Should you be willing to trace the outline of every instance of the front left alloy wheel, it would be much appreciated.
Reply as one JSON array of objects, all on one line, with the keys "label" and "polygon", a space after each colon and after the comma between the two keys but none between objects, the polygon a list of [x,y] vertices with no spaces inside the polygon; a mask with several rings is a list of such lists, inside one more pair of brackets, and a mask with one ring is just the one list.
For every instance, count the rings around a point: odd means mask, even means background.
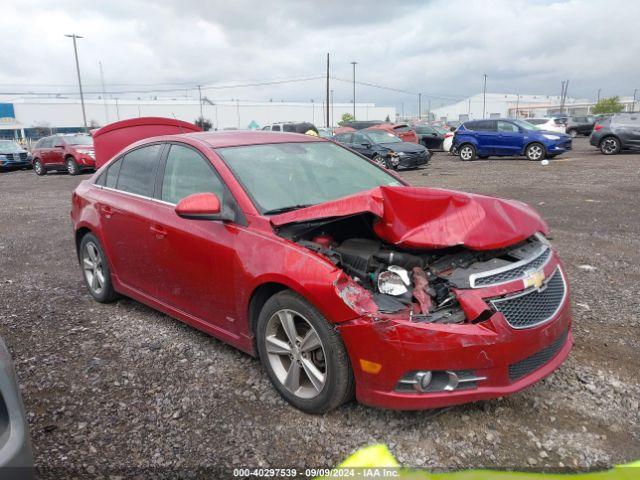
[{"label": "front left alloy wheel", "polygon": [[527,159],[532,161],[536,161],[540,160],[544,158],[546,154],[545,149],[543,145],[539,143],[532,143],[526,148],[525,155]]},{"label": "front left alloy wheel", "polygon": [[345,347],[339,334],[311,304],[293,292],[285,290],[271,297],[265,304],[259,316],[256,331],[257,347],[260,359],[274,387],[287,401],[297,408],[307,413],[320,414],[336,408],[353,396],[354,386],[353,374]]},{"label": "front left alloy wheel", "polygon": [[101,245],[97,238],[92,233],[87,233],[82,239],[80,245],[80,261],[86,286],[95,300],[102,303],[109,303],[115,300],[117,296],[112,284],[109,266]]}]

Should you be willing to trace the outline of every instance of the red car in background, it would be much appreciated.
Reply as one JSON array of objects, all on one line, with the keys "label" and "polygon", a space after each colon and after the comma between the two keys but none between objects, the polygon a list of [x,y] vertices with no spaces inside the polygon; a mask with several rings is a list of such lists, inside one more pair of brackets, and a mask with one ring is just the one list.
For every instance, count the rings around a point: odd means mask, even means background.
[{"label": "red car in background", "polygon": [[196,327],[260,359],[275,389],[291,404],[308,413],[323,413],[356,396],[364,404],[395,409],[422,409],[486,399],[519,391],[551,373],[566,359],[572,344],[567,278],[557,254],[546,239],[548,227],[533,209],[520,202],[438,189],[409,187],[403,180],[334,142],[306,135],[265,132],[205,132],[148,137],[124,148],[73,192],[71,213],[79,261],[88,291],[98,302],[112,302],[121,293]]},{"label": "red car in background", "polygon": [[399,124],[384,123],[367,128],[364,130],[370,130],[374,129],[387,131],[396,135],[401,138],[403,142],[419,143],[419,139],[415,131],[407,124]]},{"label": "red car in background", "polygon": [[42,138],[37,142],[32,151],[32,161],[34,172],[38,175],[46,175],[47,171],[52,170],[65,170],[71,175],[76,175],[86,170],[95,170],[95,158],[93,140],[91,136],[82,134],[69,134],[67,135],[54,135]]}]

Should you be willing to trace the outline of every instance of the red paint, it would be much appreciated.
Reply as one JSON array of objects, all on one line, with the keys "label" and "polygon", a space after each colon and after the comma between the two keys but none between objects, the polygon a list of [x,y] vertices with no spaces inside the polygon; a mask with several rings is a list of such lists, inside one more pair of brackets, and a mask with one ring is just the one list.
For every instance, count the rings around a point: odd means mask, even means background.
[{"label": "red paint", "polygon": [[[450,191],[409,187],[386,187],[364,192],[351,197],[268,218],[260,215],[245,192],[213,149],[220,146],[289,142],[326,141],[305,135],[259,132],[199,133],[157,136],[151,127],[143,132],[155,138],[138,141],[123,151],[152,142],[179,142],[197,149],[214,168],[228,188],[245,220],[237,222],[181,218],[174,205],[93,185],[100,173],[81,183],[74,193],[71,214],[75,231],[87,229],[95,234],[105,249],[116,290],[221,339],[250,354],[255,354],[249,307],[252,296],[260,286],[275,283],[292,290],[308,300],[341,333],[354,370],[359,401],[388,408],[429,408],[489,398],[518,391],[553,371],[564,360],[571,346],[571,339],[551,362],[515,383],[508,383],[507,366],[551,344],[571,323],[568,297],[556,317],[543,325],[525,330],[512,330],[499,312],[482,323],[449,325],[411,322],[408,309],[392,315],[379,313],[371,294],[324,257],[277,235],[273,226],[304,220],[369,212],[379,217],[375,230],[384,241],[398,245],[425,248],[464,244],[481,250],[514,243],[548,227],[531,208],[516,202]],[[447,370],[471,369],[488,378],[474,390],[426,394],[394,392],[398,380],[407,372],[420,369]],[[521,279],[500,285],[479,289],[470,307],[478,311],[481,299],[523,290]],[[206,213],[216,210],[211,196],[195,195],[180,202],[177,210]],[[382,364],[381,372],[373,374],[361,370],[361,359]],[[548,276],[559,264],[555,254],[544,269]],[[107,144],[107,150],[121,149],[121,139],[114,135],[116,146]]]},{"label": "red paint", "polygon": [[396,124],[385,123],[373,126],[366,129],[367,130],[383,130],[391,133],[399,137],[405,142],[415,143],[419,143],[419,139],[417,135],[414,130],[410,128],[407,124]]},{"label": "red paint", "polygon": [[96,155],[96,168],[100,168],[104,164],[121,150],[139,140],[161,135],[179,134],[202,131],[199,127],[191,123],[173,119],[158,117],[140,117],[114,122],[91,132],[93,137]]},{"label": "red paint", "polygon": [[371,213],[379,218],[374,228],[377,235],[388,243],[409,249],[439,248],[460,245],[476,250],[488,250],[500,248],[522,241],[539,231],[546,234],[548,226],[532,208],[520,202],[467,193],[438,189],[400,186],[396,187],[380,187],[336,200],[270,217],[273,226],[281,226],[290,223],[362,213]]},{"label": "red paint", "polygon": [[188,196],[181,200],[176,206],[175,211],[180,216],[190,216],[213,215],[220,213],[220,202],[217,196],[211,193],[200,193]]}]

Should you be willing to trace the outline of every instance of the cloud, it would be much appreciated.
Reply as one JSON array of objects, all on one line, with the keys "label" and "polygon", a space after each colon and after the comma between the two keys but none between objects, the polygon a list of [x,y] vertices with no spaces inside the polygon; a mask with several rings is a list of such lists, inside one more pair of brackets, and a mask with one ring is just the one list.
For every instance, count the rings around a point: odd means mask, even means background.
[{"label": "cloud", "polygon": [[[74,32],[86,37],[78,42],[83,78],[88,90],[100,90],[99,61],[103,64],[108,89],[123,89],[122,84],[153,84],[146,88],[169,89],[174,84],[192,85],[323,75],[326,51],[332,54],[332,76],[351,79],[351,61],[358,61],[357,79],[381,84],[434,97],[434,103],[479,92],[482,87],[482,73],[488,73],[488,91],[496,92],[558,94],[561,80],[571,79],[569,95],[592,98],[599,87],[606,94],[628,95],[639,85],[640,63],[634,59],[640,51],[640,37],[636,34],[640,3],[616,0],[604,3],[595,0],[541,1],[520,0],[400,2],[339,1],[309,2],[200,1],[164,2],[147,0],[96,2],[61,0],[54,3],[34,0],[16,1],[4,2],[0,26],[3,32],[3,47],[0,51],[0,91],[35,89],[50,91],[73,91],[76,80],[71,41],[62,35]],[[213,98],[311,100],[321,101],[325,93],[322,80],[266,87],[204,92]],[[358,86],[358,99],[399,106],[404,101],[408,111],[416,111],[417,96]],[[347,82],[334,82],[335,101],[350,101],[351,85]],[[159,96],[189,94],[182,91],[154,93]],[[604,19],[605,8],[616,20],[612,22]]]}]

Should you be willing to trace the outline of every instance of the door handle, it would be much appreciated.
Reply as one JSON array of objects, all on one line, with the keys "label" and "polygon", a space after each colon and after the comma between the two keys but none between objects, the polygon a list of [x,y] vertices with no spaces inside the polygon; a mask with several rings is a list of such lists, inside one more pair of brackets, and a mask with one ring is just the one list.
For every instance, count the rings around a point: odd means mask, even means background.
[{"label": "door handle", "polygon": [[150,230],[154,233],[157,239],[161,239],[165,237],[168,233],[166,229],[160,225],[154,224],[150,226]]},{"label": "door handle", "polygon": [[102,214],[102,216],[106,218],[106,219],[110,219],[113,213],[112,209],[110,207],[106,206],[101,206],[100,210]]}]

